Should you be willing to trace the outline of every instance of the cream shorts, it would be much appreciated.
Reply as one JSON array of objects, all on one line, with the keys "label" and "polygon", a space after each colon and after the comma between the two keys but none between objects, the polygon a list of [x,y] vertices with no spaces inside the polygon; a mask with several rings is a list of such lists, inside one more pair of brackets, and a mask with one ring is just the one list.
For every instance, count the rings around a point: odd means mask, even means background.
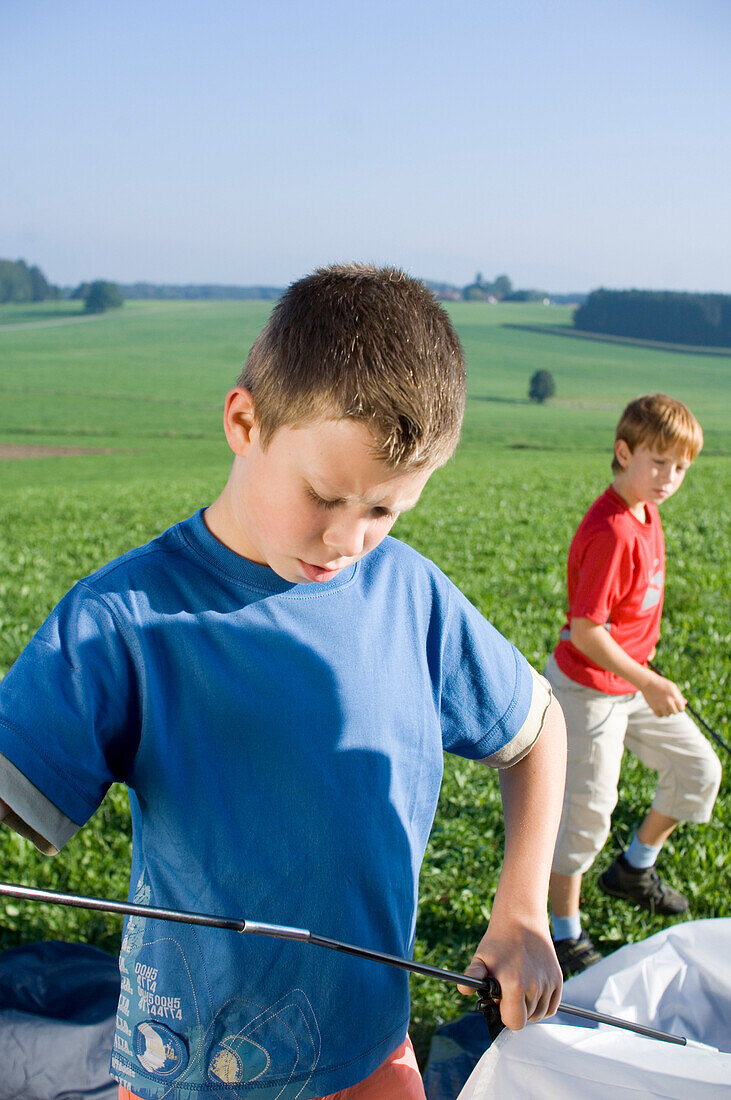
[{"label": "cream shorts", "polygon": [[640,692],[622,696],[610,695],[581,685],[565,676],[551,656],[544,671],[565,714],[568,741],[567,774],[563,808],[552,869],[561,875],[574,875],[588,870],[609,835],[611,815],[615,807],[622,756],[625,747],[659,776],[652,807],[659,813],[676,820],[699,823],[709,821],[721,779],[721,765],[711,746],[685,712],[667,717],[656,717]]}]

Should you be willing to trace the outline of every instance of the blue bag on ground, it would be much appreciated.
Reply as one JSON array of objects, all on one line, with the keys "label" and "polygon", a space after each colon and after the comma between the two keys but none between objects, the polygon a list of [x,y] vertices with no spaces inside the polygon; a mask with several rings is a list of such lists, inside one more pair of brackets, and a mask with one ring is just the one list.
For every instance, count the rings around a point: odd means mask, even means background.
[{"label": "blue bag on ground", "polygon": [[444,1025],[435,1032],[431,1042],[427,1067],[424,1076],[424,1083],[427,1100],[455,1100],[481,1057],[491,1042],[485,1018],[480,1011],[472,1011],[455,1020]]},{"label": "blue bag on ground", "polygon": [[119,989],[119,972],[116,958],[88,945],[51,941],[34,943],[13,948],[0,955],[0,1100],[116,1100],[119,1088],[108,1073]]}]

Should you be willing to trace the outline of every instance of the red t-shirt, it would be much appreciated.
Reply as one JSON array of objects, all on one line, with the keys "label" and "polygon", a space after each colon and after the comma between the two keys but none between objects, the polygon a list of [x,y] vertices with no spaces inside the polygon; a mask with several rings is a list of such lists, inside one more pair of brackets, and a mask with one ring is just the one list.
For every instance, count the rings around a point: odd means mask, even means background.
[{"label": "red t-shirt", "polygon": [[554,655],[561,670],[573,681],[609,694],[636,693],[637,688],[620,677],[598,666],[576,648],[569,640],[571,618],[583,617],[605,626],[624,651],[641,664],[645,664],[659,637],[664,587],[665,559],[663,533],[657,506],[645,503],[645,523],[638,520],[621,497],[610,487],[589,508],[572,541],[568,558],[568,617]]}]

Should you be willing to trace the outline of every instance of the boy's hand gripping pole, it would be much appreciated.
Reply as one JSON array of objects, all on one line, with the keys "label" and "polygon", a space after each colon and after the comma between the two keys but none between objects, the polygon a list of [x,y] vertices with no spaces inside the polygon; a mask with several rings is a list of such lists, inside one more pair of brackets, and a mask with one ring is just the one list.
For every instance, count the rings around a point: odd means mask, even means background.
[{"label": "boy's hand gripping pole", "polygon": [[[493,978],[488,976],[483,979],[433,967],[419,962],[320,936],[304,929],[234,918],[157,907],[127,902],[69,894],[19,885],[0,883],[0,895],[33,902],[39,902],[151,919],[163,920],[301,942],[360,957],[424,976],[472,988],[479,994],[478,1006],[485,1014],[489,1026],[495,1022],[495,1007],[501,998],[500,984]],[[644,1036],[679,1045],[686,1045],[686,1039],[611,1016],[563,1003],[558,1006],[560,1012],[635,1032]]]},{"label": "boy's hand gripping pole", "polygon": [[[705,720],[702,716],[690,703],[686,701],[686,709],[703,727],[710,736],[724,749],[727,754],[731,755],[731,749],[728,744]],[[647,660],[647,666],[658,675],[665,678],[665,675],[653,661]]]}]

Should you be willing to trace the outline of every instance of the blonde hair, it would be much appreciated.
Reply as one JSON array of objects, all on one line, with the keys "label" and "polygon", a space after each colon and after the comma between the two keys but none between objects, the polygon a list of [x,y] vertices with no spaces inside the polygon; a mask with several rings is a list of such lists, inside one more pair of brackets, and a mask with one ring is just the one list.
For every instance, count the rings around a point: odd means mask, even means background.
[{"label": "blonde hair", "polygon": [[280,426],[305,424],[318,419],[352,419],[366,424],[375,440],[374,455],[390,466],[416,468],[442,463],[452,454],[458,442],[466,398],[465,364],[461,344],[448,316],[425,285],[395,268],[356,264],[327,266],[292,284],[278,302],[252,348],[237,383],[251,392],[263,447]]},{"label": "blonde hair", "polygon": [[[616,428],[615,441],[624,440],[632,452],[641,444],[656,444],[663,452],[675,450],[682,453],[692,463],[703,447],[703,433],[700,425],[690,410],[679,401],[661,393],[656,393],[639,397],[627,405]],[[615,455],[612,464],[612,469],[616,474],[622,469]]]}]

